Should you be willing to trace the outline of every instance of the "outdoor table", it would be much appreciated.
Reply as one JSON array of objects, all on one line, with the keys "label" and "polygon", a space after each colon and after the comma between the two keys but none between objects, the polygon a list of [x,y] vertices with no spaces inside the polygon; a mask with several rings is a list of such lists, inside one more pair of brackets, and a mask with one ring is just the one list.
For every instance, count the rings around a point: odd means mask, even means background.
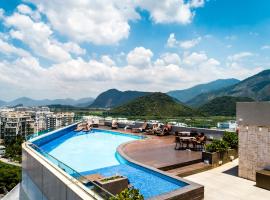
[{"label": "outdoor table", "polygon": [[190,134],[191,133],[187,131],[178,132],[182,135],[186,135],[189,136]]},{"label": "outdoor table", "polygon": [[197,139],[194,137],[179,137],[180,141],[185,141],[187,144],[187,149],[190,149],[190,145],[189,147],[191,141]]}]

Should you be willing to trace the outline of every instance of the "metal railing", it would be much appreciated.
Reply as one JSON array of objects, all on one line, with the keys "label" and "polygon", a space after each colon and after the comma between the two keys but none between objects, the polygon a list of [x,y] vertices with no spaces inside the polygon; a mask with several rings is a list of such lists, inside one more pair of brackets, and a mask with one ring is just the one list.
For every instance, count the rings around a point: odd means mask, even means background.
[{"label": "metal railing", "polygon": [[[114,195],[100,186],[98,185],[94,182],[88,179],[75,170],[70,167],[51,155],[46,152],[33,143],[27,142],[27,145],[37,152],[50,161],[55,165],[61,169],[66,173],[72,177],[76,179],[76,181],[77,181],[84,185],[90,190],[97,194],[100,197],[107,200],[114,196]],[[74,180],[70,178],[68,179],[73,182],[74,182]],[[89,195],[91,195],[90,192]]]}]

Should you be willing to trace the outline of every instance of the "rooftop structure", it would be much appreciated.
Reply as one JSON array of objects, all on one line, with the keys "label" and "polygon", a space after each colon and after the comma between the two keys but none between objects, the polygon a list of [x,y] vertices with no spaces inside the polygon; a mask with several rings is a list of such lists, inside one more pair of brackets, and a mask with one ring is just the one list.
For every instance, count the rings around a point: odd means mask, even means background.
[{"label": "rooftop structure", "polygon": [[239,176],[248,179],[255,181],[256,179],[256,172],[265,168],[270,168],[270,120],[269,116],[270,112],[270,102],[251,102],[249,103],[237,103],[237,121],[239,125]]}]

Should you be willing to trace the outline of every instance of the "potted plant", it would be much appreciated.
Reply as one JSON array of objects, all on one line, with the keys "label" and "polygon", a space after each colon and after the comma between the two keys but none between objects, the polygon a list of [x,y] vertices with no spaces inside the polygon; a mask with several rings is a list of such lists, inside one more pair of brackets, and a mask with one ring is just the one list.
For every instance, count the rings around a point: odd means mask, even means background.
[{"label": "potted plant", "polygon": [[144,197],[140,194],[138,189],[132,188],[128,188],[124,190],[120,193],[114,197],[112,197],[108,200],[132,200],[130,199],[135,200],[144,200]]},{"label": "potted plant", "polygon": [[223,138],[223,140],[227,142],[229,147],[228,152],[230,159],[231,160],[232,160],[238,157],[238,135],[234,132],[225,132]]},{"label": "potted plant", "polygon": [[114,176],[108,177],[96,180],[95,182],[103,188],[110,192],[111,193],[115,195],[118,194],[125,189],[128,188],[129,181],[128,181],[127,177],[125,177],[120,175],[116,175]]},{"label": "potted plant", "polygon": [[214,166],[216,166],[224,163],[224,157],[226,156],[228,148],[228,145],[226,141],[214,139],[211,144],[207,144],[206,147],[206,152],[203,152],[202,154],[203,160],[208,160],[209,164],[211,164]]}]

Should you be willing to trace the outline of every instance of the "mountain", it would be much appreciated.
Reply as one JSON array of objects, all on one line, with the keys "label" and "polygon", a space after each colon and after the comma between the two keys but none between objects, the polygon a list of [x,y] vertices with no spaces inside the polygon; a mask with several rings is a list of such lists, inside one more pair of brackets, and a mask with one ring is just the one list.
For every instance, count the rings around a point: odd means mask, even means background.
[{"label": "mountain", "polygon": [[146,92],[134,91],[123,91],[123,92],[116,89],[110,89],[100,94],[94,101],[90,106],[90,107],[97,108],[112,108],[121,105],[138,97],[144,96],[151,93]]},{"label": "mountain", "polygon": [[199,106],[199,111],[208,115],[213,116],[235,116],[236,114],[236,103],[239,102],[250,102],[254,100],[248,97],[237,97],[227,96],[223,96],[221,97],[217,97],[210,101],[200,107]]},{"label": "mountain", "polygon": [[111,115],[126,116],[146,116],[165,117],[188,116],[200,115],[198,113],[198,112],[186,106],[179,102],[175,99],[163,93],[162,93],[156,92],[158,93],[152,93],[145,96],[139,97],[125,104],[112,109],[110,112]]},{"label": "mountain", "polygon": [[177,99],[182,102],[186,102],[190,100],[196,96],[200,94],[209,92],[221,89],[222,88],[223,88],[237,84],[240,81],[236,79],[220,79],[204,84],[200,84],[190,88],[182,90],[177,90],[171,91],[167,93],[168,95]]},{"label": "mountain", "polygon": [[73,106],[82,107],[84,104],[87,105],[91,104],[93,102],[93,98],[84,98],[76,100],[70,98],[64,99],[57,99],[51,100],[47,99],[37,100],[26,97],[22,97],[8,102],[3,102],[3,104],[2,105],[0,100],[0,106],[13,106],[21,104],[25,106],[36,106],[55,105],[69,105]]},{"label": "mountain", "polygon": [[269,101],[270,99],[270,70],[265,70],[261,72],[242,81],[232,86],[215,91],[199,95],[192,99],[187,102],[188,105],[197,107],[204,104],[209,101],[215,98],[216,97],[225,96],[244,97],[248,97],[253,99],[256,101]]},{"label": "mountain", "polygon": [[0,100],[0,106],[4,106],[6,103],[5,101]]}]

